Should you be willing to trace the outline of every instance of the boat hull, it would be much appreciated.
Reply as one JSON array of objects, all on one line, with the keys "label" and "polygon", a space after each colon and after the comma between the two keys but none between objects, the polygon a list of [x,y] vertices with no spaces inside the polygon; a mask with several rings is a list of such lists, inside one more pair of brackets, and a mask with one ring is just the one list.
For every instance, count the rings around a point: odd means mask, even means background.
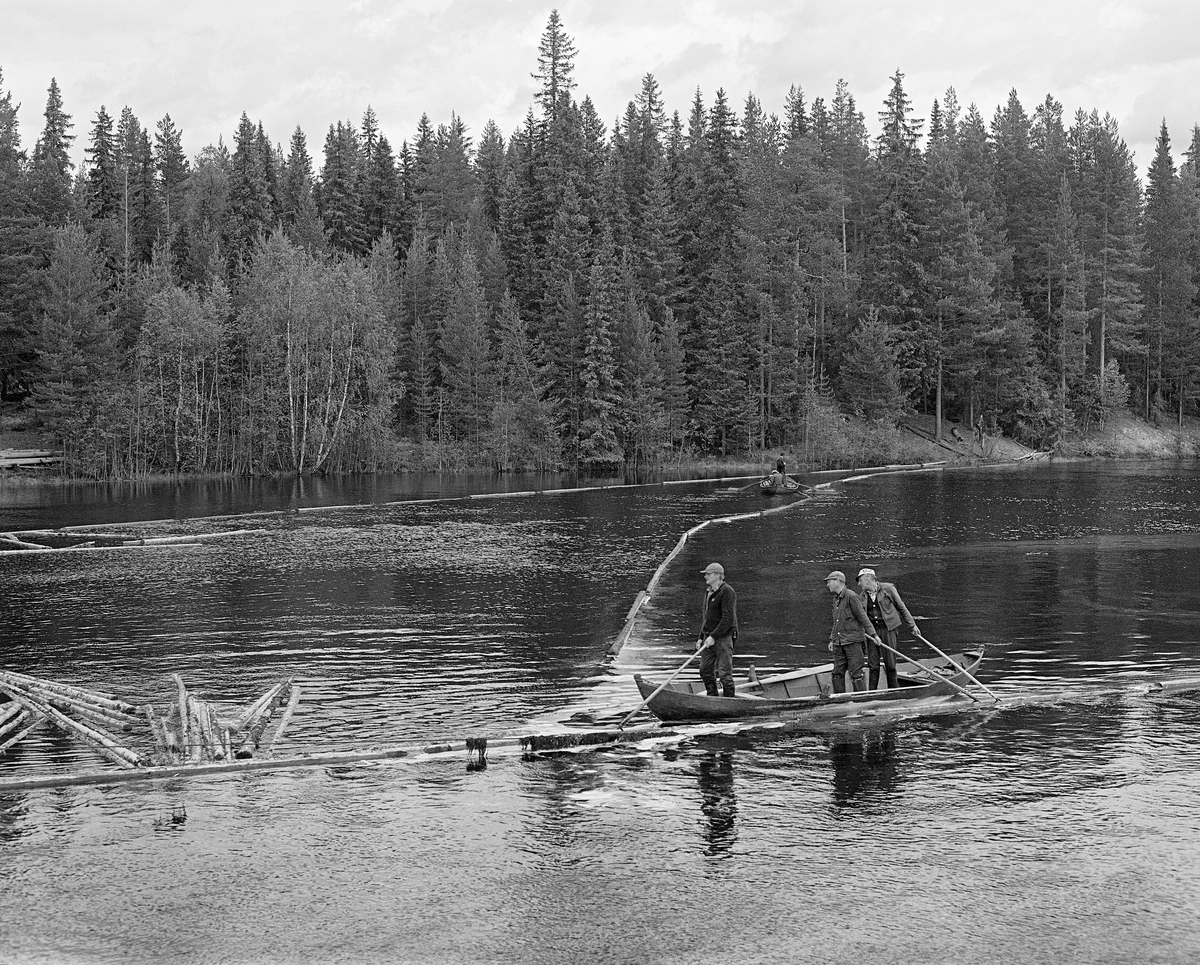
[{"label": "boat hull", "polygon": [[970,684],[969,674],[973,674],[982,659],[982,650],[951,655],[959,667],[955,671],[944,658],[898,663],[899,688],[832,694],[832,663],[741,684],[736,697],[706,696],[702,681],[672,682],[658,691],[659,684],[636,674],[634,679],[649,710],[663,722],[706,722],[763,719],[783,720],[839,718],[872,711],[921,712],[948,704],[971,702],[960,690]]}]

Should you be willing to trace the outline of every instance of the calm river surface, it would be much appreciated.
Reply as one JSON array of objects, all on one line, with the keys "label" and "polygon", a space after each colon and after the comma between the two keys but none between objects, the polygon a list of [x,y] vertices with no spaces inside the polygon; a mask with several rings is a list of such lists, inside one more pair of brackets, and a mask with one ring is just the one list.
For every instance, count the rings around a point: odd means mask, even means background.
[{"label": "calm river surface", "polygon": [[[926,635],[944,649],[986,644],[980,678],[1003,699],[934,718],[857,721],[818,731],[715,733],[682,727],[679,737],[532,759],[498,748],[483,771],[452,758],[0,793],[0,963],[732,963],[1193,963],[1200,959],[1200,693],[1147,697],[1151,679],[1200,676],[1200,470],[1194,464],[1083,464],[898,474],[833,484],[785,512],[704,527],[671,563],[619,657],[604,658],[635,598],[686,530],[705,520],[760,510],[763,498],[723,482],[384,505],[387,500],[478,491],[484,481],[385,480],[308,484],[303,489],[226,486],[41,489],[0,483],[0,530],[118,522],[140,536],[248,528],[257,532],[189,547],[0,557],[0,666],[166,706],[176,671],[202,698],[244,704],[286,674],[301,680],[304,696],[281,750],[300,753],[511,734],[588,719],[608,727],[638,703],[632,672],[666,675],[690,653],[706,562],[720,559],[738,592],[742,631],[734,667],[768,671],[824,661],[829,618],[824,573],[871,565],[900,588]],[[0,760],[0,778],[105,767],[87,749],[40,731]],[[900,649],[925,656],[905,632]],[[548,486],[517,478],[510,490]]]}]

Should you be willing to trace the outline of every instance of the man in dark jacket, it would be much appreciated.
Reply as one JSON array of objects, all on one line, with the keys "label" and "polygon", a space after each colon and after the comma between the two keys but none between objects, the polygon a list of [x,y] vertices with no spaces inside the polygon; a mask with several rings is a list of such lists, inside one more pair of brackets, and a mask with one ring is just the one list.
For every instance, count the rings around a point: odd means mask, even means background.
[{"label": "man in dark jacket", "polygon": [[708,589],[704,599],[701,628],[696,647],[704,649],[699,666],[699,675],[705,684],[707,695],[718,696],[717,681],[721,681],[723,697],[734,697],[735,693],[732,671],[732,656],[738,630],[735,593],[733,587],[724,582],[724,570],[722,564],[713,562],[702,571]]},{"label": "man in dark jacket", "polygon": [[859,570],[857,581],[862,593],[862,603],[877,634],[890,649],[885,649],[872,642],[867,643],[867,661],[870,689],[877,689],[880,676],[880,663],[882,658],[888,689],[895,689],[897,685],[895,648],[898,642],[898,629],[903,621],[914,634],[918,633],[915,621],[894,584],[878,581],[874,568],[865,567]]},{"label": "man in dark jacket", "polygon": [[845,673],[849,673],[854,692],[866,690],[864,672],[866,659],[865,639],[873,639],[878,644],[878,639],[858,595],[847,588],[844,573],[836,570],[829,573],[825,580],[827,588],[833,597],[833,620],[828,648],[833,653],[834,661],[832,680],[834,693],[845,693]]}]

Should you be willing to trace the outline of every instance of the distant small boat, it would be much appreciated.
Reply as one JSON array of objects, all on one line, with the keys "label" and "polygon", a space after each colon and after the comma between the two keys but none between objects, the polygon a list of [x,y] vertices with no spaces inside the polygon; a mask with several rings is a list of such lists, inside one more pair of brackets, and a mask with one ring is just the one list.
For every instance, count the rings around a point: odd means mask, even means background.
[{"label": "distant small boat", "polygon": [[785,479],[783,483],[776,483],[768,477],[764,477],[759,483],[761,495],[766,496],[794,495],[806,491],[807,487],[803,486],[789,477]]},{"label": "distant small boat", "polygon": [[737,684],[737,697],[706,696],[703,681],[673,681],[656,694],[658,684],[635,674],[635,681],[650,711],[664,722],[728,721],[765,718],[790,721],[800,719],[826,720],[878,709],[920,712],[956,702],[969,703],[962,692],[982,660],[983,649],[942,657],[897,663],[898,688],[832,694],[832,664],[821,665]]}]

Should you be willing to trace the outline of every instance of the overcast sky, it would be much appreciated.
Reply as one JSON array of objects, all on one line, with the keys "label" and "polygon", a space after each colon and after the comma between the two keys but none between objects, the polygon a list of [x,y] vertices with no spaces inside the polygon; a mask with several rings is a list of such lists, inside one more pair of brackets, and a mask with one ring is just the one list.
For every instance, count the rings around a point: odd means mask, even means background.
[{"label": "overcast sky", "polygon": [[[697,87],[707,107],[722,87],[736,111],[752,92],[769,112],[780,113],[790,85],[830,101],[838,78],[845,78],[873,135],[891,74],[899,67],[919,118],[953,85],[964,108],[974,101],[987,121],[1015,87],[1028,114],[1050,93],[1063,104],[1068,125],[1077,108],[1113,114],[1144,175],[1160,122],[1166,118],[1177,163],[1200,119],[1200,3],[1195,0],[909,0],[561,0],[556,9],[576,48],[577,97],[590,96],[609,129],[651,71],[663,90],[667,108],[686,116]],[[412,138],[422,111],[437,125],[457,112],[475,137],[490,118],[507,136],[520,125],[531,103],[538,42],[553,4],[531,0],[214,0],[185,4],[146,0],[4,0],[0,58],[4,89],[19,103],[23,146],[30,152],[40,130],[49,80],[56,77],[78,138],[73,153],[80,160],[89,127],[101,104],[115,117],[126,104],[151,129],[166,112],[184,132],[184,149],[192,156],[222,135],[229,144],[242,111],[263,124],[270,138],[285,146],[299,123],[318,167],[326,130],[339,119],[358,123],[369,104],[394,148]]]}]

